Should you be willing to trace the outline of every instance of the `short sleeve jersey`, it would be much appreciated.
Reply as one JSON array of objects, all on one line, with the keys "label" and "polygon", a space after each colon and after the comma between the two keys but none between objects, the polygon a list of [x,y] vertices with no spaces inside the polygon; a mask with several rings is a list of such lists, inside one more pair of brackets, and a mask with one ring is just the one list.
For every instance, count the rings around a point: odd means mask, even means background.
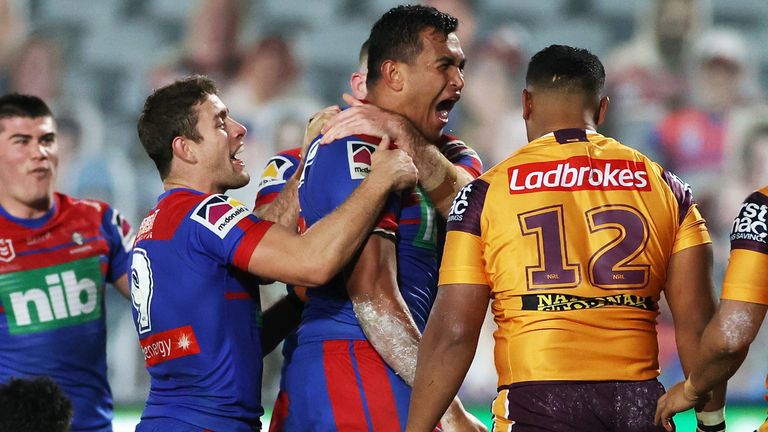
[{"label": "short sleeve jersey", "polygon": [[[399,225],[399,235],[397,243],[398,281],[400,290],[418,329],[423,332],[436,295],[439,261],[445,238],[445,219],[438,213],[426,192],[419,186],[408,192],[403,192],[402,207]],[[477,178],[482,170],[482,164],[477,153],[456,137],[444,134],[438,143],[438,147],[443,155],[453,164],[469,173],[473,178]]]},{"label": "short sleeve jersey", "polygon": [[[370,172],[372,155],[376,150],[379,140],[364,136],[350,136],[325,145],[320,145],[318,137],[310,146],[299,186],[300,216],[300,226],[309,227],[340,206]],[[362,340],[366,339],[353,310],[342,275],[337,275],[328,284],[308,290],[308,300],[305,305],[299,330],[299,344],[328,340]],[[375,227],[374,232],[394,240],[398,229],[398,218],[400,210],[400,198],[393,194],[388,200],[387,204]]]},{"label": "short sleeve jersey", "polygon": [[730,260],[726,271],[721,298],[768,305],[768,187],[764,187],[750,195],[744,202],[733,224],[730,236],[731,246]]},{"label": "short sleeve jersey", "polygon": [[177,418],[198,427],[212,430],[249,431],[260,425],[259,418],[263,412],[260,401],[262,365],[260,341],[260,306],[257,280],[246,272],[251,254],[272,224],[254,217],[244,205],[225,195],[209,195],[187,189],[175,189],[165,193],[140,225],[131,255],[131,280],[134,322],[151,380],[150,392],[142,418]]},{"label": "short sleeve jersey", "polygon": [[440,284],[488,284],[497,328],[495,335],[495,359],[500,386],[526,381],[645,380],[658,376],[656,329],[657,302],[665,282],[668,261],[675,252],[711,241],[687,185],[635,150],[599,134],[579,129],[566,129],[553,132],[529,143],[504,161],[465,187],[457,196],[448,219],[447,241],[440,273]]},{"label": "short sleeve jersey", "polygon": [[111,431],[112,398],[107,379],[104,295],[105,282],[113,282],[125,275],[128,267],[128,250],[133,239],[133,230],[119,213],[104,202],[77,199],[56,193],[54,207],[39,219],[17,219],[0,208],[0,382],[7,382],[13,377],[49,376],[60,385],[73,404],[74,412],[72,430]]}]

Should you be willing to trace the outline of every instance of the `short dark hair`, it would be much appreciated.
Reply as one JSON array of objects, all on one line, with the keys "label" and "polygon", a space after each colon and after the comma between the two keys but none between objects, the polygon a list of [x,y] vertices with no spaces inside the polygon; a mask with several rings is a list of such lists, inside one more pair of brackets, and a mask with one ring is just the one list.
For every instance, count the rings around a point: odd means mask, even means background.
[{"label": "short dark hair", "polygon": [[588,50],[564,45],[551,45],[536,53],[530,60],[526,76],[526,85],[541,89],[547,89],[568,92],[582,92],[588,96],[598,96],[602,93],[605,82],[605,70],[599,58]]},{"label": "short dark hair", "polygon": [[[14,93],[10,93],[0,97],[0,119],[19,117],[32,118],[49,117],[54,118],[50,109],[42,99],[36,96]],[[0,125],[0,131],[2,131],[2,125]]]},{"label": "short dark hair", "polygon": [[380,67],[385,60],[393,60],[411,64],[423,48],[420,38],[420,34],[424,29],[433,28],[446,36],[455,31],[458,26],[458,20],[451,15],[441,12],[433,7],[418,5],[402,5],[391,9],[387,12],[374,24],[369,37],[367,84],[369,88],[376,83],[381,76]]},{"label": "short dark hair", "polygon": [[197,129],[198,113],[195,107],[206,99],[210,95],[217,95],[218,91],[214,82],[207,77],[196,75],[175,81],[169,85],[157,89],[147,98],[137,124],[139,138],[146,152],[155,164],[162,179],[166,178],[170,171],[172,156],[171,144],[175,137],[181,136],[193,140],[203,139]]},{"label": "short dark hair", "polygon": [[7,383],[0,386],[0,431],[53,432],[61,432],[68,431],[73,413],[71,402],[56,383],[50,378],[45,376],[30,378],[13,378]]}]

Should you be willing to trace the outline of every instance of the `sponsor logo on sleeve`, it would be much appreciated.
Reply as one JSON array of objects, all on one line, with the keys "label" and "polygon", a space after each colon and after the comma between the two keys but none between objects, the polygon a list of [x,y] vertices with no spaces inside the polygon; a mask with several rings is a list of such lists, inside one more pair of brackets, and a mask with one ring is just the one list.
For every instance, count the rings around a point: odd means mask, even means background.
[{"label": "sponsor logo on sleeve", "polygon": [[155,209],[153,212],[143,219],[139,227],[138,231],[136,235],[135,243],[138,243],[139,241],[152,238],[152,229],[156,218],[159,211],[159,209]]},{"label": "sponsor logo on sleeve", "polygon": [[575,156],[568,159],[524,164],[513,166],[508,169],[509,187],[510,194],[521,194],[546,191],[562,191],[601,190],[610,191],[627,190],[650,191],[649,177],[644,163],[626,160],[594,159],[587,156]]},{"label": "sponsor logo on sleeve", "polygon": [[348,160],[351,179],[363,179],[370,173],[371,167],[371,159],[372,153],[376,150],[376,146],[371,144],[359,141],[348,141]]},{"label": "sponsor logo on sleeve", "polygon": [[11,239],[0,239],[0,262],[9,262],[15,258],[15,253]]},{"label": "sponsor logo on sleeve", "polygon": [[145,362],[147,367],[153,366],[160,363],[187,356],[200,353],[200,348],[193,329],[190,325],[181,327],[157,333],[140,340],[140,344],[145,358]]},{"label": "sponsor logo on sleeve", "polygon": [[447,222],[459,222],[463,221],[464,215],[469,204],[468,200],[469,196],[472,192],[473,184],[469,183],[460,190],[455,198],[449,211]]},{"label": "sponsor logo on sleeve", "polygon": [[265,187],[283,184],[287,181],[285,173],[293,166],[293,162],[286,157],[277,155],[271,159],[262,173],[259,183],[257,187],[257,191],[261,191]]},{"label": "sponsor logo on sleeve", "polygon": [[242,203],[230,197],[220,194],[211,196],[202,201],[192,213],[191,218],[205,227],[223,239],[236,224],[241,220],[247,217],[250,212]]},{"label": "sponsor logo on sleeve", "polygon": [[743,204],[738,216],[734,220],[730,237],[731,241],[751,241],[760,243],[764,245],[768,244],[768,224],[768,205],[748,201]]}]

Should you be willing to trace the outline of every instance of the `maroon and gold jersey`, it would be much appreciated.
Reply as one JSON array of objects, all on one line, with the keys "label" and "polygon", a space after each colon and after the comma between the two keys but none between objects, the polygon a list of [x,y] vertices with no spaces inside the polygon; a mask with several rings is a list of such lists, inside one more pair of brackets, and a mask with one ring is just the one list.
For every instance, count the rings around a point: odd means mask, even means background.
[{"label": "maroon and gold jersey", "polygon": [[[730,236],[731,248],[730,256],[723,284],[721,298],[759,304],[768,305],[768,185],[751,194],[743,203],[738,215],[734,220]],[[759,430],[768,432],[768,420]],[[766,378],[766,387],[768,387],[768,378]]]},{"label": "maroon and gold jersey", "polygon": [[730,237],[731,245],[730,257],[724,280],[721,298],[768,305],[768,185],[750,195],[743,204],[733,224]]},{"label": "maroon and gold jersey", "polygon": [[566,128],[536,139],[465,187],[456,197],[448,219],[448,236],[440,272],[440,284],[479,284],[489,286],[494,316],[499,329],[495,332],[495,359],[500,386],[533,381],[644,380],[658,376],[656,328],[657,302],[664,287],[668,262],[675,252],[711,241],[688,186],[640,153],[596,132]]}]

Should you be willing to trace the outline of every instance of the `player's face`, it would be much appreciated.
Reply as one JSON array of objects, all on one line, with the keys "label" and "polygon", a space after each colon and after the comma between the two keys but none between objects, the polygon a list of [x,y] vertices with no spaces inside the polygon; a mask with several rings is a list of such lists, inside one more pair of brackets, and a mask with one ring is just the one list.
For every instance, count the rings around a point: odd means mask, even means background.
[{"label": "player's face", "polygon": [[0,120],[0,170],[0,204],[8,210],[12,208],[22,211],[45,211],[50,208],[58,163],[58,148],[55,124],[51,117],[13,117]]},{"label": "player's face", "polygon": [[244,138],[247,131],[245,127],[230,117],[228,109],[216,95],[209,95],[205,101],[197,107],[198,111],[197,129],[202,138],[197,147],[201,156],[200,165],[210,177],[211,192],[222,193],[229,189],[237,189],[248,184],[250,177],[245,168],[245,163],[236,157],[244,148]]},{"label": "player's face", "polygon": [[404,91],[405,102],[401,107],[402,112],[429,140],[437,140],[448,121],[450,112],[460,97],[464,84],[463,70],[465,62],[465,57],[456,34],[451,32],[447,37],[433,29],[425,29],[420,35],[422,46],[422,51],[411,65],[405,65],[403,69],[405,74]]}]

